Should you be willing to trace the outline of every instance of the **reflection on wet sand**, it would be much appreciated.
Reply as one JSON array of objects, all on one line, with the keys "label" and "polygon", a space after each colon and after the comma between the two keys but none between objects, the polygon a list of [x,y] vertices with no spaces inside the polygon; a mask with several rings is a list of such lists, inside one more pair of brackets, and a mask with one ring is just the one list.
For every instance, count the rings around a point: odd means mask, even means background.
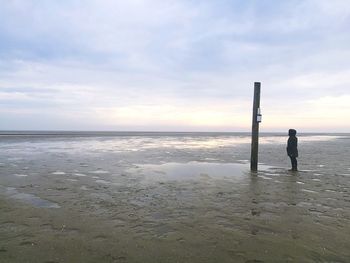
[{"label": "reflection on wet sand", "polygon": [[61,208],[58,204],[42,199],[37,196],[31,194],[23,193],[19,192],[16,188],[10,187],[6,187],[0,186],[0,194],[4,195],[6,197],[20,201],[36,207],[43,208]]}]

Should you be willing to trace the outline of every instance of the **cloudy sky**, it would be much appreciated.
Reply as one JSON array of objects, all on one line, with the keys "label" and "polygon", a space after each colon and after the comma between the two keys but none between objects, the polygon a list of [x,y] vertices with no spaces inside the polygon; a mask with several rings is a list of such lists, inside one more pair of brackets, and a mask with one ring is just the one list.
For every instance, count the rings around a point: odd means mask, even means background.
[{"label": "cloudy sky", "polygon": [[250,131],[251,122],[252,99],[254,80],[262,83],[261,105],[263,116],[261,131],[284,131],[289,128],[295,128],[301,131],[350,132],[350,1],[346,0],[214,0],[51,0],[0,0],[0,130],[125,130],[186,131]]}]

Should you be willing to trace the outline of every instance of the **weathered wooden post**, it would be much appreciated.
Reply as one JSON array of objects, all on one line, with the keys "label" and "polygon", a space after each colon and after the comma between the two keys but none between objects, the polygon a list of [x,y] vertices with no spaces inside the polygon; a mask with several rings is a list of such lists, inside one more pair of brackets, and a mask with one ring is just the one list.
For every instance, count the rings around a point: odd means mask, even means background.
[{"label": "weathered wooden post", "polygon": [[261,83],[259,82],[255,82],[254,85],[254,98],[253,105],[252,126],[252,131],[251,152],[251,161],[250,165],[251,171],[257,171],[258,167],[258,155],[259,135],[259,123],[261,122],[260,105],[260,93]]}]

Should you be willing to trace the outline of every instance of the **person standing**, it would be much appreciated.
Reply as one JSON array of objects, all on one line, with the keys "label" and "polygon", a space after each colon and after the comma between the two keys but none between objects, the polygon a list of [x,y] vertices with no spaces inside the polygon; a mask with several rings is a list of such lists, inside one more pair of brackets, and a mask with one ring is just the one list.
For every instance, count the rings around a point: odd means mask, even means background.
[{"label": "person standing", "polygon": [[297,131],[294,129],[289,129],[289,133],[288,131],[289,136],[287,144],[287,153],[291,160],[292,167],[291,171],[297,171],[297,164],[298,150],[297,146],[298,142],[298,140],[296,136]]}]

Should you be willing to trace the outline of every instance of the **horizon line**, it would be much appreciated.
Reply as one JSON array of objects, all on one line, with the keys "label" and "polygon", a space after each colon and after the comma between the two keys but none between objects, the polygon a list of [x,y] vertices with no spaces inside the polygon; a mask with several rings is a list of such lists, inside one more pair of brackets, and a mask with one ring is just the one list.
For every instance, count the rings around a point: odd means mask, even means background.
[{"label": "horizon line", "polygon": [[[15,133],[23,133],[27,132],[31,134],[35,134],[35,132],[43,133],[45,132],[50,133],[47,135],[51,135],[56,132],[69,133],[75,133],[73,134],[80,133],[189,133],[187,134],[194,133],[212,133],[210,134],[219,133],[223,134],[238,133],[251,133],[251,131],[180,131],[182,130],[175,131],[147,130],[68,130],[70,129],[64,130],[47,129],[41,130],[31,129],[25,130],[13,129],[7,129],[5,130],[0,130],[1,135],[11,135]],[[324,131],[299,131],[298,134],[350,134],[350,132],[325,131]],[[286,133],[288,132],[279,130],[277,131],[260,131],[260,134],[277,133]]]}]

